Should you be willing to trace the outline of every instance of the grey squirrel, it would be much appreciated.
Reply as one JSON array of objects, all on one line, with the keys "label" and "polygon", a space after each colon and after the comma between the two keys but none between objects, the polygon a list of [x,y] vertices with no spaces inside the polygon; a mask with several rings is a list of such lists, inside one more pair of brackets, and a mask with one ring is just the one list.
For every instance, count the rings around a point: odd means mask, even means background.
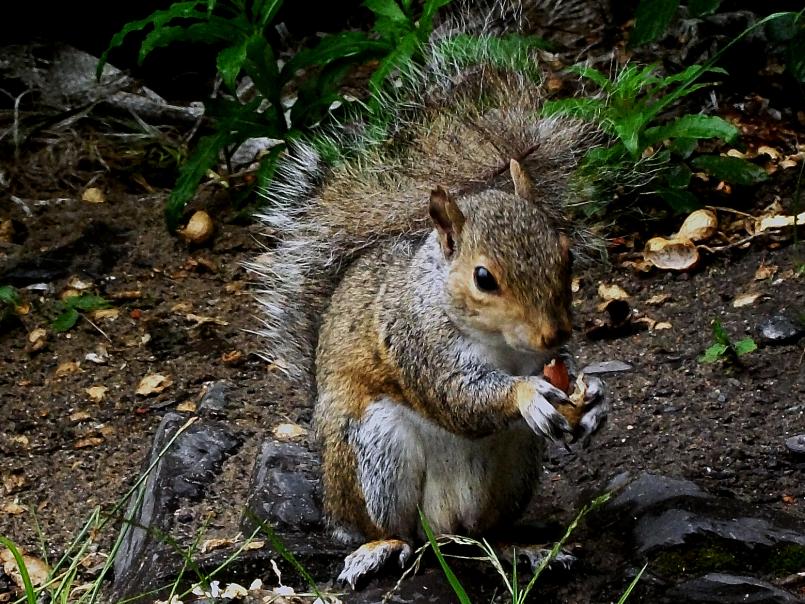
[{"label": "grey squirrel", "polygon": [[449,29],[429,42],[426,68],[403,73],[397,97],[386,99],[391,133],[377,141],[343,138],[337,142],[352,147],[353,156],[326,170],[312,145],[296,144],[282,165],[262,219],[279,243],[251,265],[266,285],[260,299],[266,311],[264,331],[271,359],[315,399],[314,424],[322,450],[325,513],[337,537],[348,542],[368,541],[347,558],[340,579],[352,584],[392,559],[404,564],[420,534],[419,508],[435,532],[477,534],[517,519],[536,490],[545,443],[569,432],[587,438],[605,421],[609,406],[601,381],[588,377],[586,395],[576,404],[543,377],[541,368],[559,353],[571,330],[571,249],[581,230],[564,217],[563,207],[578,200],[569,178],[580,157],[598,140],[591,127],[568,118],[539,116],[541,84],[487,53],[469,65],[446,50],[458,32]]}]

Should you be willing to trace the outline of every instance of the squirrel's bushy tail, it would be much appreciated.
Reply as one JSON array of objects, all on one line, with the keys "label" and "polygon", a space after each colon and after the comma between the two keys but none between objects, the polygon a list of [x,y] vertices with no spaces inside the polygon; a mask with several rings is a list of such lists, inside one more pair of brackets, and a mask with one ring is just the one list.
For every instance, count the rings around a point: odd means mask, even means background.
[{"label": "squirrel's bushy tail", "polygon": [[[341,127],[311,141],[293,144],[277,170],[260,218],[278,244],[250,264],[264,286],[258,295],[265,312],[263,329],[259,332],[267,341],[265,355],[301,385],[312,386],[313,364],[319,321],[344,269],[364,250],[384,240],[414,237],[431,230],[426,206],[430,191],[437,183],[458,194],[491,187],[510,189],[509,162],[514,157],[528,170],[546,207],[557,211],[579,200],[568,179],[581,158],[597,141],[597,134],[590,126],[565,117],[541,117],[542,83],[536,68],[534,50],[526,38],[493,36],[486,33],[497,21],[488,15],[483,23],[465,17],[440,26],[423,52],[424,65],[406,67],[392,93],[381,99],[366,124]],[[342,159],[329,167],[322,162],[318,148],[344,149]]]}]

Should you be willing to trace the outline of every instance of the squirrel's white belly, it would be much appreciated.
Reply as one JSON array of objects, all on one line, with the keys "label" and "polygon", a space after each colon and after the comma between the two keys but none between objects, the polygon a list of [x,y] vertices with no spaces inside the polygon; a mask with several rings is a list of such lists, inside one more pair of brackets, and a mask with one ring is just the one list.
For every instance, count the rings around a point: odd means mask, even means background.
[{"label": "squirrel's white belly", "polygon": [[[524,421],[517,421],[504,430],[482,438],[471,439],[449,432],[406,407],[390,401],[382,401],[369,406],[363,422],[383,421],[385,436],[397,440],[396,447],[409,453],[405,461],[406,471],[397,475],[402,479],[399,496],[403,498],[415,497],[435,533],[477,533],[496,525],[525,497],[527,501],[535,485],[542,458],[543,442],[527,426]],[[393,434],[387,429],[394,425]]]}]

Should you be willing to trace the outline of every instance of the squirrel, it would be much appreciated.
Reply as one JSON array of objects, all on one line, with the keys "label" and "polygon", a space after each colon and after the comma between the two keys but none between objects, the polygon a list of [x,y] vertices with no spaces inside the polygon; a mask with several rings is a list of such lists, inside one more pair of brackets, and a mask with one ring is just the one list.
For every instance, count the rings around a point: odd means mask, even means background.
[{"label": "squirrel", "polygon": [[339,579],[352,585],[392,560],[404,565],[421,535],[419,509],[436,533],[480,534],[518,519],[536,490],[545,445],[571,432],[586,439],[604,423],[610,405],[602,383],[589,375],[580,413],[562,415],[569,396],[542,377],[543,365],[563,352],[561,348],[571,334],[571,272],[575,242],[586,232],[565,217],[564,207],[579,200],[570,176],[580,157],[599,139],[590,127],[570,118],[539,116],[542,84],[488,52],[471,66],[445,51],[456,30],[429,42],[426,68],[402,74],[396,97],[386,98],[387,128],[381,137],[367,141],[368,134],[342,135],[336,142],[352,154],[333,167],[325,169],[314,144],[295,143],[279,167],[262,217],[277,245],[251,264],[265,286],[259,298],[266,310],[262,334],[268,339],[270,359],[315,400],[313,421],[322,456],[324,512],[337,539],[364,544],[347,557]]}]

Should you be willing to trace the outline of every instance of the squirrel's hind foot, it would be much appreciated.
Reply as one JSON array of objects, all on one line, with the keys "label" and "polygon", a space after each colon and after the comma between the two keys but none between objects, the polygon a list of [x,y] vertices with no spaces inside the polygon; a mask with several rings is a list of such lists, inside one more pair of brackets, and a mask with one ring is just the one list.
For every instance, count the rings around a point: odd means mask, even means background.
[{"label": "squirrel's hind foot", "polygon": [[349,584],[351,588],[355,589],[358,582],[376,573],[392,560],[396,560],[401,569],[405,567],[412,554],[413,550],[407,542],[397,539],[385,539],[366,543],[345,558],[344,567],[338,578],[340,582]]},{"label": "squirrel's hind foot", "polygon": [[[528,563],[532,572],[536,571],[547,557],[551,556],[551,548],[547,548],[543,546],[531,545],[517,546],[500,547],[501,557],[510,563],[514,565],[513,551],[516,552],[516,562],[524,562]],[[555,557],[548,564],[548,570],[561,570],[566,571],[571,569],[578,561],[577,557],[569,553],[564,550],[560,550]]]}]

